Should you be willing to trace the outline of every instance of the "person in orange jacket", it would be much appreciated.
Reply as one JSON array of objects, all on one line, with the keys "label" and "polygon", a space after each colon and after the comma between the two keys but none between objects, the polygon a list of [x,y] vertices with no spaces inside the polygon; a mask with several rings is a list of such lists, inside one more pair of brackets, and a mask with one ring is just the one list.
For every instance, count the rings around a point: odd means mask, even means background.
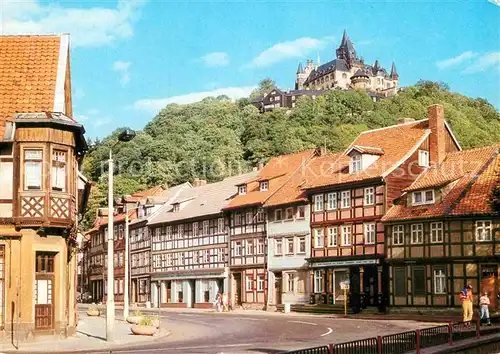
[{"label": "person in orange jacket", "polygon": [[460,299],[462,303],[463,315],[463,321],[469,323],[471,322],[473,314],[473,301],[472,286],[469,284],[460,294]]}]

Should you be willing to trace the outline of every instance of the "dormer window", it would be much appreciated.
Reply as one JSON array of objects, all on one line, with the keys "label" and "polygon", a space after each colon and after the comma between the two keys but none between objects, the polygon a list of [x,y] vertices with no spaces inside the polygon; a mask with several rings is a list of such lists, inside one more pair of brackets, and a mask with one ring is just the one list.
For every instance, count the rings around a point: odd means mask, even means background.
[{"label": "dormer window", "polygon": [[246,185],[242,185],[238,187],[238,194],[240,195],[244,195],[248,192],[247,191]]},{"label": "dormer window", "polygon": [[432,204],[435,202],[434,194],[434,190],[426,190],[424,191],[416,191],[412,193],[412,203],[413,205]]},{"label": "dormer window", "polygon": [[419,166],[422,167],[429,167],[429,152],[424,150],[419,150],[418,161]]},{"label": "dormer window", "polygon": [[177,203],[173,204],[173,212],[178,212],[180,209],[180,203]]},{"label": "dormer window", "polygon": [[260,184],[260,191],[268,191],[269,183],[267,180],[265,181],[261,181]]},{"label": "dormer window", "polygon": [[355,173],[361,171],[362,169],[362,155],[353,155],[351,159],[351,173]]}]

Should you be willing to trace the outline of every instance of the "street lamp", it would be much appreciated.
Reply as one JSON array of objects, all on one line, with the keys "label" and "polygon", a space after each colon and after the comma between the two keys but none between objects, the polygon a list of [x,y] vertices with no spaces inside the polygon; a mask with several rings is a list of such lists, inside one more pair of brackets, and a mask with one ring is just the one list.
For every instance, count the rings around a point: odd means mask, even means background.
[{"label": "street lamp", "polygon": [[108,169],[108,229],[107,252],[107,290],[106,313],[106,341],[111,342],[113,341],[114,332],[115,316],[114,289],[114,265],[113,261],[114,251],[114,232],[113,219],[114,215],[113,210],[113,171],[114,171],[112,155],[112,149],[119,141],[126,142],[132,140],[135,136],[135,132],[130,129],[125,129],[119,134],[118,139],[111,147],[109,152]]}]

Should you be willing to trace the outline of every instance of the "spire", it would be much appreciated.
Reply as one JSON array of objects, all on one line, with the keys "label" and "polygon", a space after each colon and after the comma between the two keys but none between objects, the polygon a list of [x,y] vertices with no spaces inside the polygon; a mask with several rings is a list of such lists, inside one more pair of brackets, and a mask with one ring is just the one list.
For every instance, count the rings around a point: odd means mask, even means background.
[{"label": "spire", "polygon": [[303,69],[302,64],[300,61],[298,66],[297,73],[298,74],[303,73]]},{"label": "spire", "polygon": [[393,61],[391,69],[390,77],[394,79],[397,79],[399,76],[396,69],[395,63]]},{"label": "spire", "polygon": [[347,44],[348,37],[346,29],[344,29],[344,30],[340,46],[343,46]]},{"label": "spire", "polygon": [[351,62],[358,59],[357,56],[354,46],[349,37],[346,30],[344,30],[341,42],[339,47],[336,51],[338,60],[339,59],[343,59],[349,62]]},{"label": "spire", "polygon": [[320,56],[318,51],[317,56],[317,66],[319,67],[321,65],[320,60]]},{"label": "spire", "polygon": [[378,60],[376,60],[373,67],[374,74],[376,75],[379,70],[380,70],[380,66]]}]

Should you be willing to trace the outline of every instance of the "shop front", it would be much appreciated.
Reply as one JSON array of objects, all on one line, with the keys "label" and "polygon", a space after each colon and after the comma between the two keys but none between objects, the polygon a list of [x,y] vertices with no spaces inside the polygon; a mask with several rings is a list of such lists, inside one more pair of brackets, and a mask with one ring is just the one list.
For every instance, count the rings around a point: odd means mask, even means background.
[{"label": "shop front", "polygon": [[[369,307],[379,308],[381,311],[385,310],[386,300],[386,290],[384,286],[384,280],[386,271],[382,258],[357,259],[355,260],[351,259],[339,260],[337,256],[335,260],[327,260],[324,258],[313,258],[309,259],[311,287],[313,291],[310,297],[310,303],[320,305],[343,306],[347,299],[349,308],[356,313]],[[345,290],[342,284],[349,284],[349,289]]]}]

